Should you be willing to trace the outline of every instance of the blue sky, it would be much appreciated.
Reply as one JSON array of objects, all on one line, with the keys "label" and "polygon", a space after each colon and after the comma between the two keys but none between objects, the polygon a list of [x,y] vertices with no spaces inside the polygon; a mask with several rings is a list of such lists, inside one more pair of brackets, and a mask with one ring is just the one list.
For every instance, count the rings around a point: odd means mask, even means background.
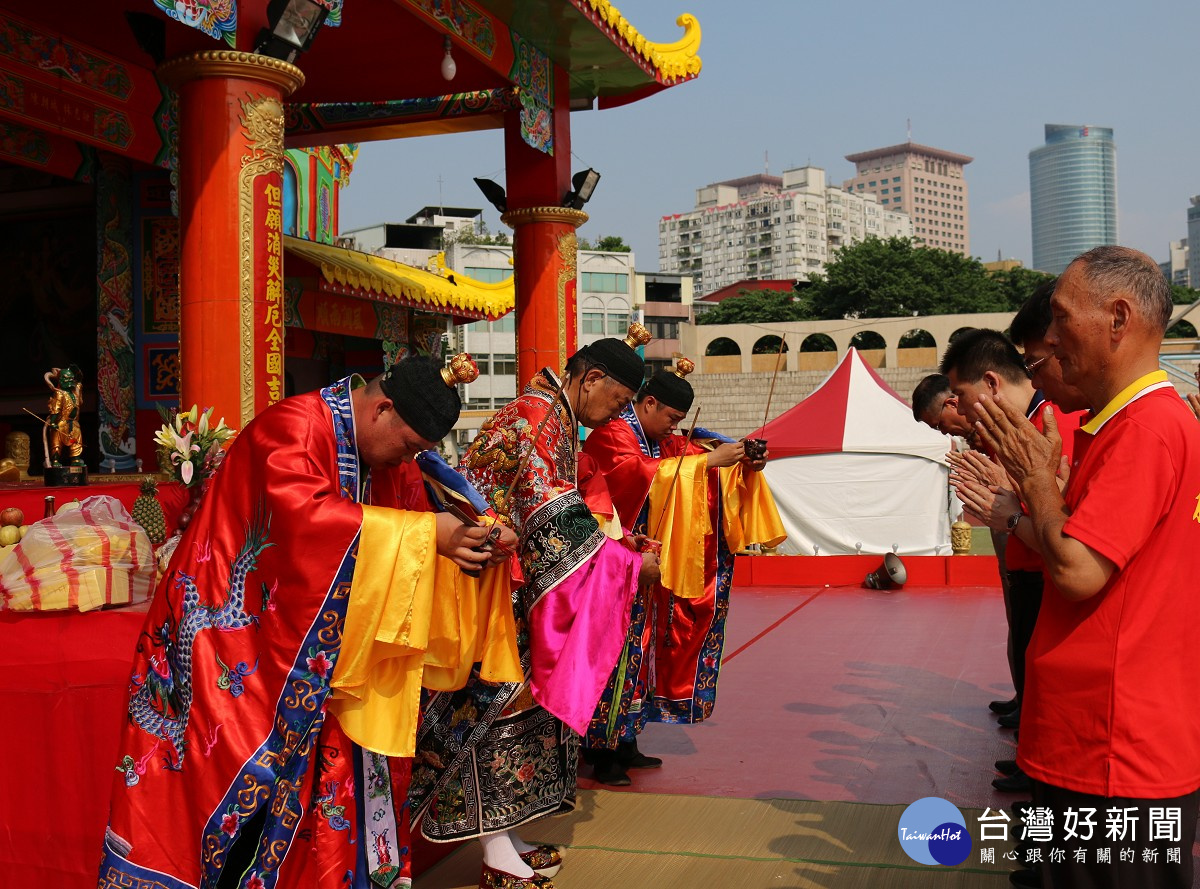
[{"label": "blue sky", "polygon": [[[909,118],[914,141],[975,157],[966,170],[970,201],[972,254],[991,261],[999,254],[1031,262],[1027,152],[1041,143],[1046,122],[1113,127],[1116,145],[1120,242],[1165,260],[1168,241],[1185,237],[1188,199],[1200,191],[1200,117],[1196,114],[1194,43],[1200,31],[1200,3],[1151,0],[1138,4],[1013,0],[1006,2],[810,2],[806,0],[623,0],[619,9],[650,40],[669,43],[681,35],[674,18],[685,11],[698,16],[703,32],[701,77],[627,107],[572,114],[573,168],[594,167],[603,174],[580,237],[619,234],[635,248],[640,269],[657,269],[657,222],[662,215],[692,209],[697,186],[763,171],[765,155],[772,173],[808,163],[825,168],[832,183],[839,183],[854,173],[844,155],[903,142]],[[494,231],[500,223],[470,180],[476,175],[503,181],[505,161],[500,131],[364,144],[341,204],[342,230],[403,219],[424,205],[486,206],[486,222]]]}]

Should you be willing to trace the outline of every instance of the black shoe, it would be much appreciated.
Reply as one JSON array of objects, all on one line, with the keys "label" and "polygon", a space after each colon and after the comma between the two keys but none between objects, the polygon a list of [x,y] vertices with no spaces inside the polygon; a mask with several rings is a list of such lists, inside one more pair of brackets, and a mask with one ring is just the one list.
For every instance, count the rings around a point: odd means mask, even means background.
[{"label": "black shoe", "polygon": [[999,760],[994,763],[995,770],[1006,776],[1010,776],[1016,773],[1019,769],[1015,760]]},{"label": "black shoe", "polygon": [[988,705],[990,710],[998,715],[1004,715],[1010,713],[1017,708],[1018,704],[1016,696],[1008,700],[993,700]]},{"label": "black shoe", "polygon": [[615,751],[601,750],[593,750],[593,777],[597,782],[611,786],[628,786],[632,783],[625,770],[618,761]]},{"label": "black shoe", "polygon": [[1017,709],[1010,713],[999,717],[997,723],[1001,728],[1012,729],[1019,728],[1020,720],[1020,711]]},{"label": "black shoe", "polygon": [[639,751],[636,740],[631,742],[619,742],[616,752],[617,763],[625,769],[659,769],[664,761],[660,758],[648,756]]},{"label": "black shoe", "polygon": [[1032,788],[1031,779],[1023,772],[1019,770],[1012,775],[1005,777],[997,778],[992,781],[992,786],[1001,792],[1012,793],[1026,793],[1030,792]]},{"label": "black shoe", "polygon": [[1032,869],[1026,868],[1009,873],[1009,879],[1011,884],[1018,887],[1025,887],[1025,889],[1042,889],[1043,884],[1040,872]]}]

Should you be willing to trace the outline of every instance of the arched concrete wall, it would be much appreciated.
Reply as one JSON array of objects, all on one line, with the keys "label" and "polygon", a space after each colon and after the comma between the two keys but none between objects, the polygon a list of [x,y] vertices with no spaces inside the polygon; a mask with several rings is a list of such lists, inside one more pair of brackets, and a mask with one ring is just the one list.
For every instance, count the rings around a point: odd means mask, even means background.
[{"label": "arched concrete wall", "polygon": [[[709,343],[720,337],[726,337],[737,343],[741,350],[741,372],[752,372],[752,351],[754,343],[766,335],[784,336],[788,345],[782,370],[799,370],[800,343],[810,334],[823,332],[836,343],[839,360],[848,349],[851,338],[861,330],[873,330],[882,336],[887,344],[884,354],[883,366],[891,368],[900,366],[897,343],[906,332],[918,327],[933,335],[938,361],[947,346],[952,333],[963,327],[983,327],[1001,330],[1007,329],[1015,312],[871,319],[848,319],[828,321],[788,322],[767,324],[706,325],[682,324],[680,330],[681,352],[701,362]],[[1187,315],[1189,320],[1200,328],[1200,306]]]}]

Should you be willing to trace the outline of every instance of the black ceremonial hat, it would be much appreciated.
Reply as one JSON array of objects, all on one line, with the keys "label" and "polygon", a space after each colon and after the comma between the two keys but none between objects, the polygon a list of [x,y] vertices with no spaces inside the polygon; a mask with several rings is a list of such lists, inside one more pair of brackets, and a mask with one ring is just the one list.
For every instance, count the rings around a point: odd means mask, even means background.
[{"label": "black ceremonial hat", "polygon": [[601,339],[584,347],[578,351],[592,363],[603,366],[608,375],[619,383],[636,392],[641,388],[645,377],[645,368],[644,361],[635,350],[638,345],[644,345],[651,340],[649,332],[639,323],[630,324],[628,336],[624,339],[609,338]]},{"label": "black ceremonial hat", "polygon": [[385,373],[381,381],[382,390],[392,402],[395,410],[410,428],[426,441],[440,441],[453,427],[459,416],[461,403],[456,384],[471,382],[478,377],[478,369],[468,354],[464,353],[453,357],[448,367],[433,359],[422,356],[407,357],[396,363]]},{"label": "black ceremonial hat", "polygon": [[682,356],[677,356],[676,366],[673,370],[661,369],[654,374],[646,384],[643,391],[645,395],[653,396],[659,402],[673,409],[687,413],[691,408],[694,398],[694,392],[691,384],[686,381],[685,377],[695,370],[694,362]]}]

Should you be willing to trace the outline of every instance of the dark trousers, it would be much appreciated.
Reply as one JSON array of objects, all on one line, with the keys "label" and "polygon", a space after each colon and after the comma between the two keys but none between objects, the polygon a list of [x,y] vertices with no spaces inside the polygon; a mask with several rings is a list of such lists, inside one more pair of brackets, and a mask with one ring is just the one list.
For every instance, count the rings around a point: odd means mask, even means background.
[{"label": "dark trousers", "polygon": [[1006,653],[1015,689],[1016,683],[1016,674],[1011,627],[1011,599],[1007,568],[1005,562],[1005,554],[1008,537],[1008,533],[990,529],[992,544],[997,557],[999,578],[1001,585],[1005,610],[1006,622],[1010,627],[1008,635]]},{"label": "dark trousers", "polygon": [[[1052,838],[1047,841],[1044,834],[1031,836],[1031,847],[1040,852],[1043,881],[1046,889],[1192,889],[1193,868],[1192,849],[1196,831],[1200,789],[1184,796],[1167,799],[1146,799],[1094,796],[1035,781],[1033,785],[1033,813],[1042,808],[1052,812]],[[1109,836],[1109,810],[1120,810],[1134,832],[1115,839]],[[1068,810],[1075,811],[1081,820],[1074,828],[1077,835],[1071,838],[1066,837]],[[1083,819],[1096,822],[1089,839],[1082,838],[1088,832],[1080,826]],[[1178,821],[1165,814],[1170,809],[1180,809]],[[1111,860],[1105,863],[1100,856],[1101,850],[1108,850]],[[1077,860],[1077,850],[1082,850],[1083,863]],[[1089,808],[1095,811],[1093,815],[1084,815]]]},{"label": "dark trousers", "polygon": [[1025,655],[1035,627],[1043,595],[1044,577],[1041,571],[1009,570],[1008,575],[1011,607],[1010,616],[1010,634],[1012,645],[1012,670],[1018,701],[1024,702],[1025,667]]}]

